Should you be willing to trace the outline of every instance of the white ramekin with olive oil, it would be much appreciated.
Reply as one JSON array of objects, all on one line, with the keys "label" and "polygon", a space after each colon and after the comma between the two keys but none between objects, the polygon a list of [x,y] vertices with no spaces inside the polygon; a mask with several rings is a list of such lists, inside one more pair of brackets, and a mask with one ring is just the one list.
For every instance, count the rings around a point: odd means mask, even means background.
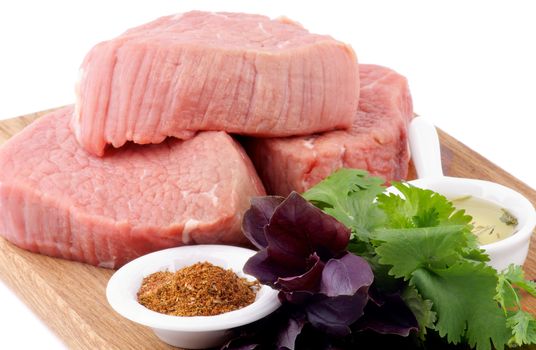
[{"label": "white ramekin with olive oil", "polygon": [[457,209],[463,209],[473,217],[473,231],[477,236],[482,247],[490,257],[490,265],[500,271],[512,264],[522,265],[528,254],[531,236],[536,225],[536,212],[530,201],[519,193],[505,186],[493,182],[475,179],[448,177],[443,175],[441,164],[440,147],[437,132],[434,126],[424,118],[417,117],[410,124],[409,135],[412,157],[419,179],[410,181],[412,185],[433,190],[449,198]]}]

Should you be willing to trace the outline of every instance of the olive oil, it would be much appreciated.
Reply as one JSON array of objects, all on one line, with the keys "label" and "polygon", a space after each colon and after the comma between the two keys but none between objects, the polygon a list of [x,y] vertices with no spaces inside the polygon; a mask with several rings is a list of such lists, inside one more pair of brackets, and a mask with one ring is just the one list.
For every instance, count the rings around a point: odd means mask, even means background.
[{"label": "olive oil", "polygon": [[517,219],[505,209],[490,201],[472,196],[464,196],[450,200],[458,210],[464,209],[467,214],[473,217],[472,226],[473,224],[473,233],[477,236],[478,240],[481,245],[488,244],[501,240],[510,236],[515,232],[517,224]]}]

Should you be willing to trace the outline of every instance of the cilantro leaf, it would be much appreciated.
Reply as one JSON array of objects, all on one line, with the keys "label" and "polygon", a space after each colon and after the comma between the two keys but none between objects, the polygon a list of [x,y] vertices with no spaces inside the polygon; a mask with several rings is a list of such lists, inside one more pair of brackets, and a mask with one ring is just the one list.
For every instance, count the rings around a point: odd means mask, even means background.
[{"label": "cilantro leaf", "polygon": [[463,339],[479,350],[491,349],[491,343],[497,349],[502,349],[512,334],[506,324],[506,316],[497,305],[494,299],[498,280],[496,271],[481,262],[489,260],[485,253],[479,249],[476,238],[471,232],[471,217],[466,215],[464,211],[456,211],[447,198],[432,191],[418,188],[405,184],[394,184],[403,197],[392,194],[380,194],[377,203],[387,216],[386,228],[376,230],[373,235],[376,252],[379,256],[379,262],[391,266],[389,273],[396,277],[402,277],[410,282],[424,298],[433,301],[433,309],[437,314],[437,320],[433,327],[450,342],[459,343]]},{"label": "cilantro leaf", "polygon": [[531,295],[536,297],[536,284],[534,281],[526,280],[521,266],[517,265],[511,264],[504,273],[501,273],[502,276],[512,284],[522,289]]},{"label": "cilantro leaf", "polygon": [[369,234],[372,229],[381,225],[385,220],[384,214],[373,202],[377,195],[386,189],[381,184],[385,181],[380,178],[369,176],[367,172],[363,170],[351,169],[343,169],[337,171],[304,193],[303,196],[308,200],[328,214],[334,217],[352,230],[355,236],[362,240],[367,241]]},{"label": "cilantro leaf", "polygon": [[531,344],[536,343],[536,320],[534,316],[522,309],[521,301],[521,297],[517,292],[517,288],[522,289],[531,295],[536,297],[536,282],[525,280],[524,273],[521,266],[511,264],[507,269],[498,275],[498,281],[496,289],[497,292],[495,298],[507,316],[507,325],[511,330],[511,338],[507,344],[511,346],[521,346],[525,344]]},{"label": "cilantro leaf", "polygon": [[513,287],[508,279],[505,274],[502,273],[498,275],[498,280],[496,288],[496,294],[495,299],[499,304],[503,310],[506,315],[512,308],[517,309],[520,305],[516,291]]},{"label": "cilantro leaf", "polygon": [[466,225],[470,231],[470,223],[472,218],[461,211],[455,211],[455,208],[447,198],[440,194],[430,190],[418,188],[406,183],[394,183],[393,185],[403,196],[399,196],[393,193],[383,193],[378,196],[379,207],[389,214],[388,216],[387,227],[400,228],[441,226],[446,225]]},{"label": "cilantro leaf", "polygon": [[507,321],[507,325],[512,329],[512,337],[507,344],[510,346],[521,346],[525,344],[532,344],[536,343],[536,321],[533,315],[530,314],[521,310],[509,317]]},{"label": "cilantro leaf", "polygon": [[416,288],[413,286],[408,285],[404,290],[401,296],[414,315],[418,322],[419,326],[419,333],[421,340],[424,340],[427,332],[426,329],[429,328],[434,328],[434,324],[436,320],[436,313],[432,309],[433,304],[431,300],[424,299],[418,292]]},{"label": "cilantro leaf", "polygon": [[496,349],[502,349],[510,337],[510,332],[506,326],[506,317],[494,300],[494,290],[497,283],[496,270],[482,263],[476,263],[468,261],[461,261],[445,269],[419,269],[414,272],[410,282],[415,285],[423,297],[432,300],[434,309],[437,313],[437,320],[436,327],[442,337],[446,336],[449,342],[458,343],[463,337],[467,337],[469,345],[479,350],[491,350],[491,342]]},{"label": "cilantro leaf", "polygon": [[410,228],[443,226],[460,226],[464,236],[465,244],[460,253],[465,258],[471,260],[484,262],[490,259],[479,246],[477,238],[471,231],[472,227],[471,223],[472,217],[465,214],[464,210],[456,210],[450,201],[444,196],[430,190],[418,188],[406,183],[395,183],[393,186],[399,191],[402,196],[392,193],[382,193],[377,197],[378,205],[385,213],[388,219],[386,225],[387,228]]},{"label": "cilantro leaf", "polygon": [[501,274],[483,263],[489,260],[489,256],[479,246],[477,238],[472,232],[471,217],[462,210],[456,210],[452,203],[444,196],[429,190],[418,188],[406,183],[393,183],[399,194],[383,193],[382,180],[368,176],[363,170],[342,169],[306,192],[304,197],[326,213],[334,217],[352,230],[348,250],[365,258],[373,269],[375,288],[384,291],[403,291],[403,300],[415,316],[420,328],[420,337],[423,341],[429,328],[451,343],[465,342],[478,350],[503,349],[506,344],[513,346],[536,343],[536,322],[534,316],[522,310],[518,290],[522,289],[536,297],[536,283],[524,279],[522,268],[512,266]]},{"label": "cilantro leaf", "polygon": [[463,226],[440,226],[436,227],[417,228],[407,229],[387,229],[375,231],[375,239],[382,242],[375,250],[380,257],[379,262],[386,265],[392,265],[389,273],[396,277],[404,277],[407,281],[414,271],[420,268],[441,268],[453,263],[458,258],[464,242],[463,230]]}]

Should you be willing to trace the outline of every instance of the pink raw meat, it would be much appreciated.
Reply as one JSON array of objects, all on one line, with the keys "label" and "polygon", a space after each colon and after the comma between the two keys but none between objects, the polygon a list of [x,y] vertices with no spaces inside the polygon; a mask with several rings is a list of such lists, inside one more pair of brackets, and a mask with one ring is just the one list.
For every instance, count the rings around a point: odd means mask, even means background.
[{"label": "pink raw meat", "polygon": [[0,148],[0,234],[15,244],[30,251],[110,268],[118,267],[143,254],[159,249],[187,244],[216,243],[239,245],[247,242],[241,232],[242,213],[249,207],[250,197],[264,194],[264,190],[250,161],[239,144],[224,132],[202,132],[190,140],[169,139],[158,145],[141,146],[130,143],[121,149],[113,150],[101,158],[90,155],[79,146],[68,126],[72,108],[68,107],[44,116],[26,128]]},{"label": "pink raw meat", "polygon": [[387,181],[404,179],[407,175],[410,156],[407,140],[407,126],[413,115],[412,100],[406,78],[385,67],[361,64],[359,68],[361,81],[359,108],[355,114],[351,131],[333,131],[315,135],[285,138],[256,139],[252,138],[245,141],[244,146],[252,159],[268,193],[284,196],[294,190],[302,193],[341,167],[364,169],[377,176],[381,176]]},{"label": "pink raw meat", "polygon": [[80,80],[77,86],[77,101],[72,126],[79,142],[90,153],[102,156],[106,143],[118,147],[130,140],[141,144],[162,142],[167,135],[187,139],[199,130],[216,130],[265,137],[300,135],[329,130],[350,128],[359,97],[358,66],[356,57],[351,47],[328,36],[312,34],[301,26],[287,19],[271,20],[265,16],[236,13],[211,13],[195,11],[163,18],[129,30],[115,39],[98,44],[89,52],[81,66]]}]

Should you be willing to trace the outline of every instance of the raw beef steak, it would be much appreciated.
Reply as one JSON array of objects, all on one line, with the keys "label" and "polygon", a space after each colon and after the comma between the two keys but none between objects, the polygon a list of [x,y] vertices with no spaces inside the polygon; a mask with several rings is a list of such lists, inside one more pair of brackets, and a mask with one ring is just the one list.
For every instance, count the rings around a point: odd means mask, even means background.
[{"label": "raw beef steak", "polygon": [[258,173],[270,194],[286,195],[293,190],[302,192],[308,189],[336,170],[342,167],[364,169],[375,175],[383,177],[386,181],[404,179],[407,175],[410,156],[407,141],[407,126],[413,115],[412,101],[407,81],[404,77],[385,67],[363,64],[359,66],[361,83],[359,107],[354,116],[352,129],[348,131],[333,131],[315,135],[298,137],[261,139],[248,139],[244,144],[257,169]]},{"label": "raw beef steak", "polygon": [[249,206],[250,197],[264,194],[264,190],[250,162],[240,145],[224,132],[203,132],[188,141],[170,139],[158,145],[139,146],[131,143],[120,149],[113,150],[101,158],[90,155],[79,146],[68,127],[72,106],[44,116],[26,128],[0,148],[0,234],[15,244],[27,250],[110,268],[118,267],[143,254],[159,249],[187,244],[208,243],[241,244],[247,242],[240,231],[242,214]]},{"label": "raw beef steak", "polygon": [[328,36],[312,34],[301,26],[287,19],[271,20],[265,16],[235,13],[210,13],[196,11],[163,18],[129,30],[115,39],[98,44],[89,52],[81,66],[80,79],[77,85],[77,101],[72,126],[81,145],[91,153],[101,156],[107,143],[119,147],[129,140],[142,144],[162,142],[167,135],[187,139],[199,130],[216,130],[265,137],[300,135],[329,130],[351,128],[352,113],[357,107],[359,89],[357,59],[351,47]]}]

